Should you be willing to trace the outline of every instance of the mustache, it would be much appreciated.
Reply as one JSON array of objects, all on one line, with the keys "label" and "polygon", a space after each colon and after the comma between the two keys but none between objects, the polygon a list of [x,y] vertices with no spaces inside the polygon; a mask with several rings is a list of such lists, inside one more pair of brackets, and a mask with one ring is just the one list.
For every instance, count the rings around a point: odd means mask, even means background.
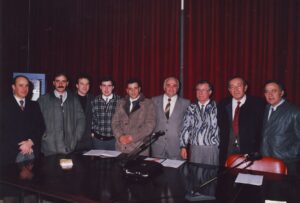
[{"label": "mustache", "polygon": [[59,86],[56,88],[65,88],[65,86]]}]

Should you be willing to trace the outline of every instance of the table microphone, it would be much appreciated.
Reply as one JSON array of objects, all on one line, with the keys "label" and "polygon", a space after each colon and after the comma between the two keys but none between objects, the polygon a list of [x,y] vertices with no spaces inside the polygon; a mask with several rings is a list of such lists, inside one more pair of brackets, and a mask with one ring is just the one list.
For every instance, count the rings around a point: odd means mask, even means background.
[{"label": "table microphone", "polygon": [[246,154],[243,156],[245,157],[247,161],[254,161],[259,160],[263,157],[262,156],[259,152],[250,152],[252,153]]},{"label": "table microphone", "polygon": [[259,160],[263,157],[262,156],[259,152],[251,152],[251,153],[239,156],[238,158],[245,157],[245,159],[241,161],[232,167],[227,169],[218,175],[211,179],[205,182],[199,186],[199,190],[200,189],[210,183],[216,180],[220,177],[224,175],[231,170],[236,168],[244,163],[249,162],[251,163],[247,166],[247,167],[251,165],[254,161]]}]

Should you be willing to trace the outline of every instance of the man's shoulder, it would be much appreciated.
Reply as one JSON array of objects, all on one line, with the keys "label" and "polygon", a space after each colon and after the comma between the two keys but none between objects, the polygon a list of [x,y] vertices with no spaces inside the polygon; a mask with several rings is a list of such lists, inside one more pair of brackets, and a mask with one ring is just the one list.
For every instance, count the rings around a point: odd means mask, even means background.
[{"label": "man's shoulder", "polygon": [[153,101],[158,101],[163,99],[163,95],[158,95],[151,98]]},{"label": "man's shoulder", "polygon": [[26,105],[34,106],[38,106],[38,102],[36,101],[34,101],[30,99],[26,99]]},{"label": "man's shoulder", "polygon": [[177,97],[179,98],[177,98],[179,102],[182,102],[183,104],[188,106],[189,104],[190,106],[190,102],[191,103],[189,99],[184,98],[180,96]]},{"label": "man's shoulder", "polygon": [[295,112],[296,113],[300,113],[300,108],[297,106],[288,101],[285,101],[282,105],[283,108],[287,111]]},{"label": "man's shoulder", "polygon": [[153,103],[152,99],[144,97],[141,101],[141,103],[150,104],[148,103]]},{"label": "man's shoulder", "polygon": [[246,102],[251,104],[254,105],[262,107],[265,107],[266,103],[265,102],[262,98],[249,95],[247,95]]},{"label": "man's shoulder", "polygon": [[46,93],[45,95],[41,95],[37,101],[40,103],[50,102],[49,101],[51,97],[52,99],[52,97],[51,93]]},{"label": "man's shoulder", "polygon": [[118,100],[122,99],[121,98],[121,96],[117,94],[113,94],[113,99]]},{"label": "man's shoulder", "polygon": [[221,99],[219,103],[218,102],[218,106],[225,106],[231,103],[232,99],[232,97],[226,97],[222,99]]}]

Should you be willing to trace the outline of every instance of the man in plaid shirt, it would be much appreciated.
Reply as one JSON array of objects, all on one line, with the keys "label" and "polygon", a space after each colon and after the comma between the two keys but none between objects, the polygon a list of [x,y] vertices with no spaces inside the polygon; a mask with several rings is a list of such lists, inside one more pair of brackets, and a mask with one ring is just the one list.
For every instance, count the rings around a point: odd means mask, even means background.
[{"label": "man in plaid shirt", "polygon": [[100,86],[101,94],[95,98],[92,102],[92,140],[94,149],[115,150],[115,138],[114,138],[111,125],[112,117],[115,111],[117,102],[121,97],[113,93],[114,83],[113,79],[109,77],[104,77],[100,82]]}]

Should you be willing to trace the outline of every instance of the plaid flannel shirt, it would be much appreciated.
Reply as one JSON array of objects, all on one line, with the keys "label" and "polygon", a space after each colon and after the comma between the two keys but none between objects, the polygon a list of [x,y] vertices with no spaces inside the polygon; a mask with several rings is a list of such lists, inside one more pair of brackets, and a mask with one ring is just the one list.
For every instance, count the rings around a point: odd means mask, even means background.
[{"label": "plaid flannel shirt", "polygon": [[92,102],[92,127],[91,129],[98,134],[109,137],[113,136],[112,127],[111,125],[112,117],[115,111],[117,102],[120,98],[120,96],[113,94],[113,98],[106,104],[106,102],[102,97],[102,95],[97,96]]}]

